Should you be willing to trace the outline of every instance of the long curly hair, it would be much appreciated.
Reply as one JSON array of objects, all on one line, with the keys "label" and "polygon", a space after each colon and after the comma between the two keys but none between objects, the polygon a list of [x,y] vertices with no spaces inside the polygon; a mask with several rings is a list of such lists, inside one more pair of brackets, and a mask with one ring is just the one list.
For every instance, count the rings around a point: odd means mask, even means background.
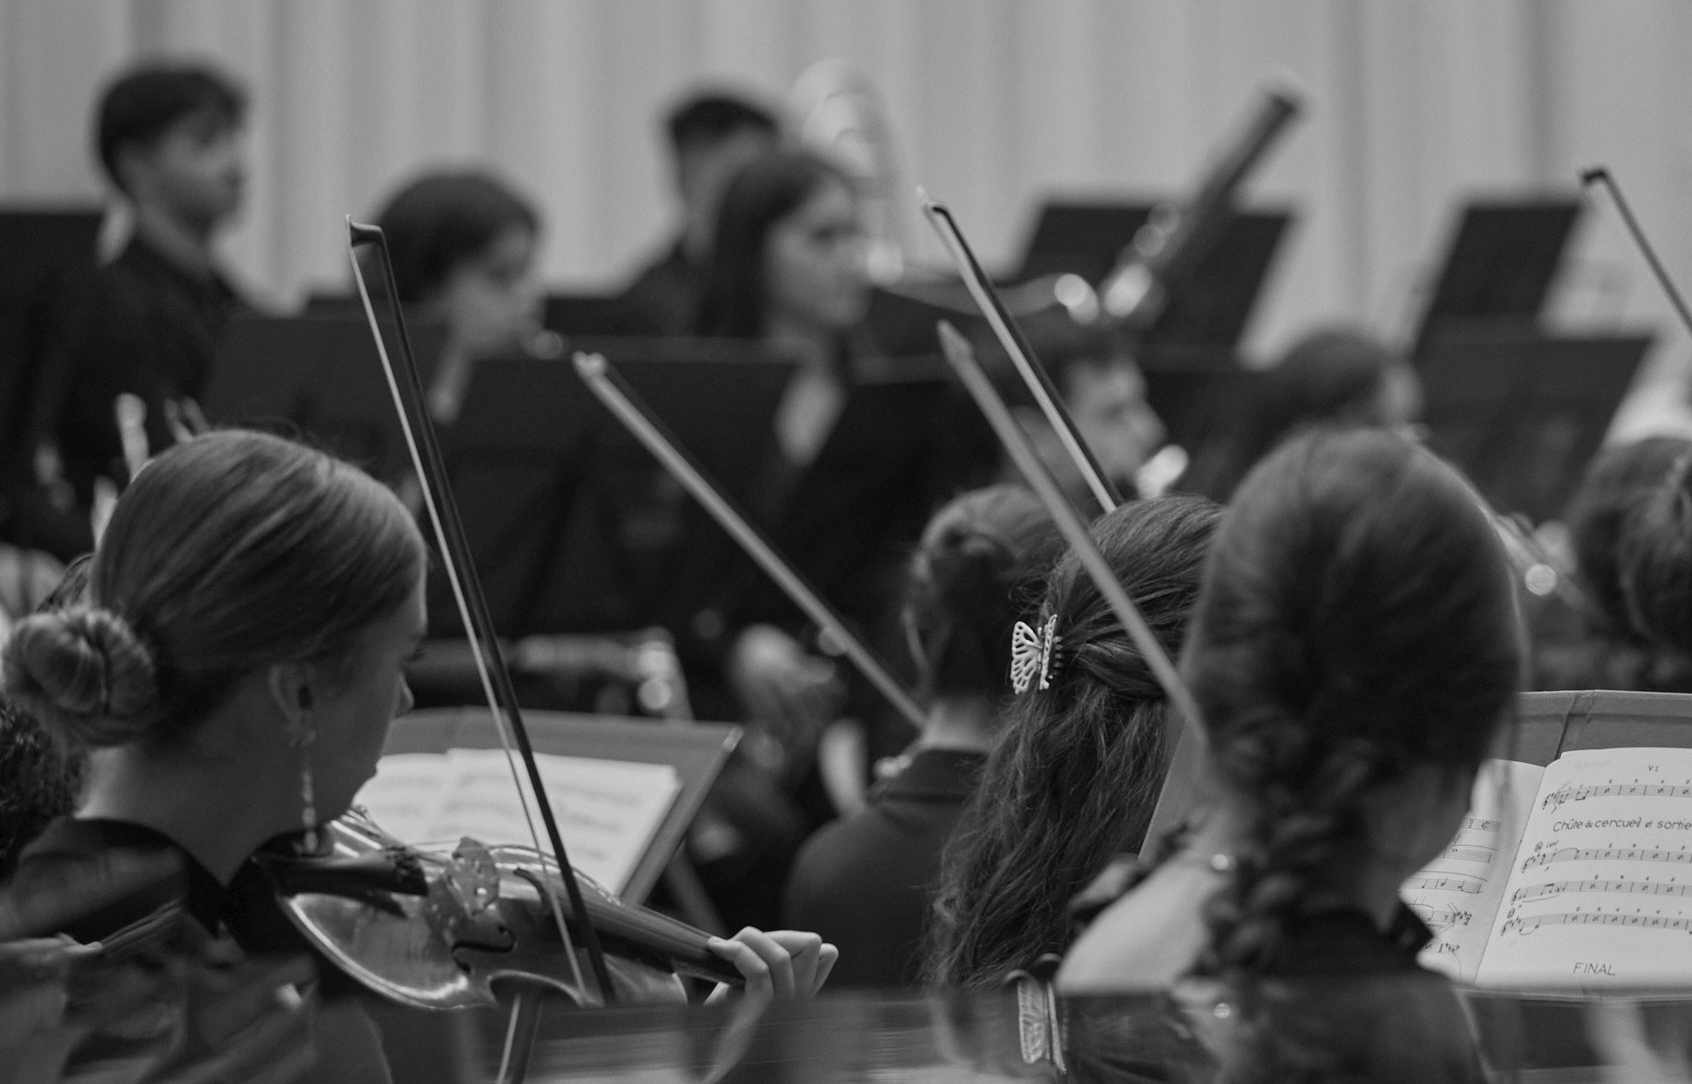
[{"label": "long curly hair", "polygon": [[[941,884],[927,935],[925,981],[947,987],[989,987],[1067,945],[1069,900],[1117,853],[1138,849],[1161,783],[1164,765],[1164,693],[1075,555],[1067,554],[1053,568],[1037,621],[1053,616],[1062,642],[1059,667],[1048,688],[1019,696],[944,857]],[[1221,512],[1208,498],[1173,496],[1127,504],[1094,523],[1092,537],[1166,649],[1176,652],[1198,591],[1202,562]]]},{"label": "long curly hair", "polygon": [[1492,747],[1522,679],[1522,650],[1511,583],[1501,546],[1489,521],[1455,472],[1414,442],[1380,431],[1306,433],[1285,445],[1249,474],[1226,513],[1211,552],[1183,669],[1202,710],[1213,769],[1251,817],[1228,879],[1204,908],[1209,939],[1193,970],[1200,976],[1239,981],[1272,972],[1282,963],[1290,929],[1319,875],[1341,845],[1359,837],[1364,796],[1423,764],[1473,773]]}]

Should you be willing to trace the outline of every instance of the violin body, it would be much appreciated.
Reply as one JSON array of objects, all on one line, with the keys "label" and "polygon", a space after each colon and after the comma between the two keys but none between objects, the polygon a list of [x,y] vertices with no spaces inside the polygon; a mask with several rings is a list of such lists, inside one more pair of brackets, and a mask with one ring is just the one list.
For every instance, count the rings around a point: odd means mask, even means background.
[{"label": "violin body", "polygon": [[[591,973],[580,940],[581,923],[564,900],[556,863],[531,848],[484,845],[466,838],[449,854],[407,846],[387,835],[358,809],[320,828],[329,845],[321,854],[305,856],[268,852],[258,856],[291,923],[328,959],[372,991],[388,999],[417,1008],[444,1009],[497,1005],[496,984],[525,984],[559,992],[583,1006],[602,1003],[595,988],[583,985],[580,975]],[[606,947],[606,959],[617,1002],[686,1001],[682,974],[715,980],[740,981],[732,967],[709,950],[707,934],[652,911],[624,903],[578,872],[587,915]],[[580,958],[573,965],[550,909],[548,893],[555,893]]]}]

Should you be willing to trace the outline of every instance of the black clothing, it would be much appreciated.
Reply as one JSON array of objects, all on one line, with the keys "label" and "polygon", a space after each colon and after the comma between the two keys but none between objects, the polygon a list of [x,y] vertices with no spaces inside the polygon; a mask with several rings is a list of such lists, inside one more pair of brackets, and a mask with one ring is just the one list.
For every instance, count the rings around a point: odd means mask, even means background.
[{"label": "black clothing", "polygon": [[840,948],[840,957],[831,977],[831,986],[910,986],[920,982],[922,934],[940,872],[942,852],[986,762],[985,753],[923,748],[904,770],[875,789],[865,810],[824,827],[802,848],[785,896],[788,926],[815,931]]},{"label": "black clothing", "polygon": [[662,256],[642,270],[618,298],[618,306],[648,334],[686,336],[695,334],[699,308],[702,299],[704,269],[688,256],[683,238],[678,238]]},{"label": "black clothing", "polygon": [[121,444],[114,417],[114,401],[121,392],[139,396],[147,407],[146,427],[151,448],[160,449],[173,443],[163,404],[200,396],[208,382],[219,340],[232,313],[245,306],[231,284],[220,275],[201,276],[180,267],[138,234],[117,259],[78,285],[67,288],[52,320],[28,430],[31,448],[46,440],[57,446],[65,477],[86,508],[96,475],[126,481]]},{"label": "black clothing", "polygon": [[[1416,915],[1400,906],[1390,930],[1382,932],[1368,915],[1348,909],[1313,912],[1292,924],[1280,965],[1263,977],[1234,985],[1198,981],[1195,987],[1128,997],[1071,998],[1065,1002],[1064,1016],[1071,1070],[1076,1080],[1127,1082],[1158,1081],[1207,1082],[1221,1080],[1442,1082],[1476,1084],[1486,1079],[1467,1013],[1448,979],[1419,967],[1415,955],[1432,937]],[[1215,1022],[1249,1014],[1232,1027]]]}]

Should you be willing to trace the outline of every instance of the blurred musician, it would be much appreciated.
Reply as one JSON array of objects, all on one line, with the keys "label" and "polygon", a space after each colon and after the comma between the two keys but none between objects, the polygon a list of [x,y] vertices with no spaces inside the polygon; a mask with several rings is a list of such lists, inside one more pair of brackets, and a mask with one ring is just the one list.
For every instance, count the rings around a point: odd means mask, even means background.
[{"label": "blurred musician", "polygon": [[1662,636],[1673,621],[1652,620],[1647,628],[1636,617],[1657,609],[1659,596],[1670,605],[1680,589],[1661,573],[1672,566],[1654,553],[1672,553],[1675,546],[1692,544],[1692,524],[1677,521],[1669,513],[1681,463],[1692,458],[1692,441],[1670,437],[1655,437],[1605,449],[1593,461],[1569,504],[1566,519],[1583,597],[1592,602],[1569,629],[1539,628],[1534,659],[1536,687],[1547,689],[1614,689],[1692,693],[1692,651]]},{"label": "blurred musician", "polygon": [[657,334],[686,334],[695,327],[706,265],[709,261],[718,207],[725,186],[744,164],[776,148],[780,129],[773,113],[743,98],[721,93],[701,93],[688,98],[673,109],[666,124],[674,185],[681,204],[682,224],[679,234],[660,257],[641,271],[621,297],[631,315]]},{"label": "blurred musician", "polygon": [[[120,393],[136,394],[146,407],[145,427],[153,448],[172,441],[171,412],[203,390],[224,325],[243,301],[220,267],[215,251],[216,238],[240,210],[245,187],[244,92],[226,76],[201,66],[152,65],[133,70],[111,83],[98,104],[95,137],[100,163],[118,199],[130,209],[135,229],[125,249],[94,280],[68,292],[52,316],[29,424],[29,448],[44,449],[43,473],[52,474],[54,460],[85,510],[91,504],[94,478],[128,479],[113,404]],[[63,558],[85,551],[92,539],[85,535]]]},{"label": "blurred musician", "polygon": [[447,328],[447,337],[430,391],[430,408],[437,421],[449,423],[457,417],[475,362],[486,357],[529,352],[540,335],[541,291],[535,270],[540,231],[539,215],[529,201],[486,172],[429,173],[407,184],[388,201],[377,217],[391,251],[399,300],[423,319],[437,321]]},{"label": "blurred musician", "polygon": [[1368,335],[1342,326],[1315,331],[1296,342],[1268,372],[1245,427],[1230,441],[1201,451],[1177,487],[1226,501],[1249,470],[1283,440],[1306,427],[1324,425],[1394,429],[1410,425],[1420,417],[1422,398],[1419,377],[1406,359]]},{"label": "blurred musician", "polygon": [[973,789],[999,728],[1001,708],[1010,691],[1007,646],[1013,625],[1058,547],[1056,533],[1041,503],[1023,486],[1001,485],[967,493],[944,506],[930,522],[909,566],[902,618],[929,715],[920,740],[898,772],[878,785],[867,809],[820,829],[801,850],[786,895],[786,921],[817,932],[842,949],[841,962],[833,973],[835,983],[851,986],[917,985],[922,934],[939,871],[941,850]]}]

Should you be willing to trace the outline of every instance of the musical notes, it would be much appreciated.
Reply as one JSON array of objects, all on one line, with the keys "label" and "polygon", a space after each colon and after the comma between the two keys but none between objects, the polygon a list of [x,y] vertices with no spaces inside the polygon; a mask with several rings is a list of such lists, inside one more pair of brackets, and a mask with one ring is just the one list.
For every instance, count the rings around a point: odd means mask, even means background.
[{"label": "musical notes", "polygon": [[1449,891],[1477,895],[1483,891],[1483,882],[1475,878],[1459,877],[1415,876],[1407,880],[1403,886],[1406,891],[1430,890],[1435,891]]},{"label": "musical notes", "polygon": [[1600,926],[1657,929],[1692,932],[1692,918],[1674,916],[1588,912],[1571,912],[1534,915],[1508,919],[1503,926],[1503,933],[1508,934],[1514,932],[1525,935],[1547,926]]},{"label": "musical notes", "polygon": [[1497,834],[1501,830],[1503,822],[1496,819],[1484,819],[1471,816],[1464,818],[1461,826],[1462,830]]},{"label": "musical notes", "polygon": [[1630,847],[1602,847],[1588,848],[1564,847],[1535,854],[1524,860],[1521,868],[1525,870],[1567,861],[1630,861],[1678,864],[1692,864],[1692,852],[1654,848]]},{"label": "musical notes", "polygon": [[1423,904],[1409,904],[1411,910],[1436,934],[1452,926],[1470,926],[1474,917],[1474,911],[1455,908],[1436,908]]},{"label": "musical notes", "polygon": [[1461,844],[1452,844],[1445,853],[1448,858],[1456,861],[1474,863],[1484,865],[1488,864],[1492,861],[1495,854],[1495,848],[1490,847]]},{"label": "musical notes", "polygon": [[1544,796],[1541,808],[1555,811],[1566,803],[1584,801],[1598,797],[1652,797],[1683,798],[1692,797],[1692,785],[1675,785],[1659,783],[1635,783],[1625,784],[1611,783],[1562,787]]},{"label": "musical notes", "polygon": [[1510,897],[1512,903],[1526,903],[1572,893],[1641,894],[1646,895],[1688,897],[1692,895],[1692,884],[1635,880],[1567,880],[1539,884],[1519,889]]}]

